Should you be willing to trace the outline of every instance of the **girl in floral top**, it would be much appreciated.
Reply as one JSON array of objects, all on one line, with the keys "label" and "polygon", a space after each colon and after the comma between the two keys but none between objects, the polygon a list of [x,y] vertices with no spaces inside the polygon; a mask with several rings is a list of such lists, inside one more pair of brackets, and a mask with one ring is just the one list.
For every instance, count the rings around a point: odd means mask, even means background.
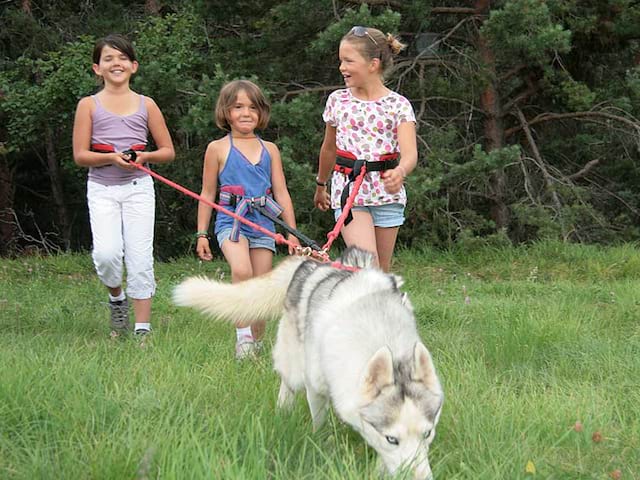
[{"label": "girl in floral top", "polygon": [[[331,207],[337,220],[341,213],[341,196],[345,188],[350,188],[348,175],[336,165],[336,155],[344,156],[345,151],[353,158],[367,161],[367,173],[355,199],[352,210],[353,220],[344,226],[341,232],[347,246],[355,245],[376,254],[379,266],[385,271],[389,271],[399,227],[403,224],[406,199],[404,179],[417,165],[415,116],[409,100],[384,86],[383,74],[392,64],[392,59],[404,46],[391,34],[385,35],[377,29],[357,26],[342,38],[339,49],[340,69],[347,88],[334,91],[328,98],[323,116],[326,126],[320,153],[314,205],[323,211]],[[371,163],[381,161],[385,154],[400,153],[399,163],[386,164],[377,171]],[[327,190],[327,182],[335,166],[331,181],[331,197]]]}]

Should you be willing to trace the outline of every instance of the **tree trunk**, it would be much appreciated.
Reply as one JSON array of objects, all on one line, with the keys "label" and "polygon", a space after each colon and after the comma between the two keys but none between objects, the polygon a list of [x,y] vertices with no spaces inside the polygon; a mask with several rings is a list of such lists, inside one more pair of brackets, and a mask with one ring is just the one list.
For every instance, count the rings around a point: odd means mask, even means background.
[{"label": "tree trunk", "polygon": [[0,255],[5,255],[8,253],[15,236],[15,226],[14,219],[12,215],[15,187],[13,181],[13,173],[9,167],[6,155],[4,151],[0,151]]},{"label": "tree trunk", "polygon": [[159,16],[160,14],[160,5],[157,0],[145,0],[145,13],[150,14],[148,15]]},{"label": "tree trunk", "polygon": [[[484,65],[487,82],[480,96],[480,103],[485,115],[484,119],[485,147],[487,152],[504,147],[505,135],[502,119],[501,103],[498,88],[498,82],[495,67],[495,56],[484,37],[480,34],[478,38],[478,52]],[[491,217],[498,229],[508,227],[510,223],[510,215],[508,207],[505,202],[506,192],[506,176],[503,169],[499,169],[490,176],[491,201]],[[474,3],[477,13],[489,14],[490,4],[489,0],[478,0]]]},{"label": "tree trunk", "polygon": [[71,223],[63,192],[63,184],[55,150],[54,133],[51,126],[45,125],[45,139],[46,161],[47,169],[50,179],[53,199],[56,211],[56,216],[58,221],[64,250],[69,250],[70,246],[70,227]]}]

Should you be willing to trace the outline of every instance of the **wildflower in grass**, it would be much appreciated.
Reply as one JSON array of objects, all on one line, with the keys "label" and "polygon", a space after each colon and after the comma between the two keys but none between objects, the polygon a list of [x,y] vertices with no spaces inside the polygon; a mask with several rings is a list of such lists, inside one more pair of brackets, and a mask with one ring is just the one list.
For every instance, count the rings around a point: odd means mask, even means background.
[{"label": "wildflower in grass", "polygon": [[533,475],[536,473],[536,468],[534,463],[530,460],[528,460],[525,469],[525,473]]},{"label": "wildflower in grass", "polygon": [[527,278],[527,281],[533,283],[537,281],[538,277],[538,267],[536,266],[534,266],[532,270],[530,272]]}]

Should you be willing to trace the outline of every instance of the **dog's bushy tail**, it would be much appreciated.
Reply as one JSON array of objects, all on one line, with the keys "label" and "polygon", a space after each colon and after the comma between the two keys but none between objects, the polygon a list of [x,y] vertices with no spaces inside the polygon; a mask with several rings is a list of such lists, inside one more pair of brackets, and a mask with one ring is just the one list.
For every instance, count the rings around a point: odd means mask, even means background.
[{"label": "dog's bushy tail", "polygon": [[176,305],[190,307],[214,318],[226,321],[234,324],[238,327],[246,327],[258,321],[269,320],[282,314],[287,288],[293,275],[298,267],[305,259],[301,257],[290,257],[282,262],[273,270],[267,274],[234,284],[224,283],[203,277],[191,277],[179,284],[173,291],[173,300]]}]

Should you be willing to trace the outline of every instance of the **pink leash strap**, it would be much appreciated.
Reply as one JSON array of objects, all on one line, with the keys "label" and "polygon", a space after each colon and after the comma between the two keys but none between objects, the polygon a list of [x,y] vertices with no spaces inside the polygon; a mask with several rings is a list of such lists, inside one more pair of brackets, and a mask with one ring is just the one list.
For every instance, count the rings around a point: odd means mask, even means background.
[{"label": "pink leash strap", "polygon": [[351,191],[344,208],[334,227],[327,235],[328,240],[322,248],[322,252],[328,252],[332,244],[338,236],[353,205],[356,196],[364,179],[366,172],[366,164],[362,166],[359,174],[355,180]]},{"label": "pink leash strap", "polygon": [[225,214],[226,214],[258,231],[275,239],[276,242],[280,244],[285,244],[297,250],[299,246],[289,241],[282,235],[278,233],[274,233],[255,223],[241,216],[236,214],[213,202],[162,176],[142,165],[131,162],[132,165],[177,190]]}]

